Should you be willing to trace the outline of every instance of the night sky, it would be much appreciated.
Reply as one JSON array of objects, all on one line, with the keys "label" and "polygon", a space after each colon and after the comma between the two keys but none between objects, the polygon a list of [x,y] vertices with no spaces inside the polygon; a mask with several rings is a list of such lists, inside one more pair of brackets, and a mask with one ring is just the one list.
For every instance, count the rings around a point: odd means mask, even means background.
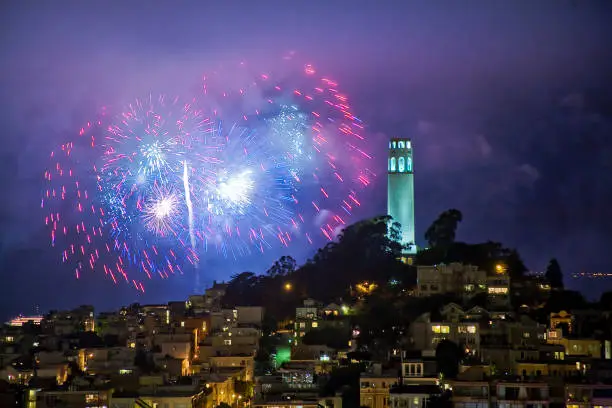
[{"label": "night sky", "polygon": [[[104,105],[123,105],[148,92],[177,94],[194,89],[204,72],[221,61],[246,60],[264,65],[271,65],[290,50],[338,80],[351,99],[356,113],[367,123],[371,150],[376,156],[378,177],[362,208],[351,221],[386,212],[386,140],[394,135],[414,140],[417,232],[421,245],[425,228],[445,209],[456,207],[465,214],[457,238],[470,242],[492,239],[518,248],[530,270],[543,271],[550,257],[557,257],[566,275],[578,271],[611,272],[609,251],[612,244],[612,73],[612,3],[605,1],[399,1],[177,1],[86,1],[20,2],[4,1],[0,7],[0,81],[2,140],[0,147],[0,171],[4,195],[0,203],[0,319],[20,312],[31,313],[36,303],[44,310],[92,303],[103,309],[133,302],[161,302],[185,298],[193,289],[193,276],[150,282],[144,297],[127,285],[116,287],[101,275],[77,281],[49,246],[39,202],[49,151],[72,137]],[[243,270],[262,272],[278,257],[288,253],[303,262],[317,247],[285,249],[234,261],[203,256],[202,280],[223,279]],[[567,277],[570,286],[583,288],[590,298],[612,287],[612,280],[578,284]]]}]

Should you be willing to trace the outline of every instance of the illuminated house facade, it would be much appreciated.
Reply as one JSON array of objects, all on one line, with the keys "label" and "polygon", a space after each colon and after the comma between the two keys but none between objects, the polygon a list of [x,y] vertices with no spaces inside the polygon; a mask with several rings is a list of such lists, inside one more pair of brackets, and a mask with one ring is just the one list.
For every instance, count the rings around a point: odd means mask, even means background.
[{"label": "illuminated house facade", "polygon": [[393,138],[389,143],[388,174],[388,187],[387,214],[393,218],[393,221],[401,224],[401,238],[400,242],[404,246],[406,255],[416,255],[414,211],[414,184],[413,165],[412,148],[410,139]]}]

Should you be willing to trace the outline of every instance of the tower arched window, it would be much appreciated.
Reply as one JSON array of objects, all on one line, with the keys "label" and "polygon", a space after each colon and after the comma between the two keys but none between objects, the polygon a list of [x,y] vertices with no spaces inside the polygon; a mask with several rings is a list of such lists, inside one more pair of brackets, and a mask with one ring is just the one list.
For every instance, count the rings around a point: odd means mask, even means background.
[{"label": "tower arched window", "polygon": [[393,156],[390,160],[390,171],[394,172],[395,170],[396,172],[396,158],[394,157]]},{"label": "tower arched window", "polygon": [[409,157],[407,157],[406,160],[406,171],[408,172],[412,172],[412,159]]},{"label": "tower arched window", "polygon": [[399,141],[398,143],[398,147],[399,149],[403,149],[405,148],[405,144],[404,141]]},{"label": "tower arched window", "polygon": [[398,161],[398,171],[400,172],[404,172],[405,170],[405,161],[404,157],[400,157]]},{"label": "tower arched window", "polygon": [[394,141],[393,140],[392,145],[393,149],[397,148],[396,147],[396,142]]}]

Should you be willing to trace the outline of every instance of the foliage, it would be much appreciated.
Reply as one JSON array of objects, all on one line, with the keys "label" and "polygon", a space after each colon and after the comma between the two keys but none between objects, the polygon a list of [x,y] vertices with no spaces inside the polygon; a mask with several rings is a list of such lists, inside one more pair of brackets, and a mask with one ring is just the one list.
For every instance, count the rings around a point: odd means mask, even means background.
[{"label": "foliage", "polygon": [[579,309],[585,309],[589,307],[589,303],[579,291],[562,290],[560,291],[555,291],[551,292],[550,296],[543,310],[544,313],[548,315],[551,313],[558,312],[562,310],[569,311]]},{"label": "foliage", "polygon": [[599,303],[600,308],[607,311],[612,310],[612,291],[608,291],[603,293],[602,292]]},{"label": "foliage", "polygon": [[447,378],[451,379],[457,377],[459,370],[459,364],[464,354],[460,346],[449,340],[442,340],[436,348],[436,355],[437,371]]},{"label": "foliage", "polygon": [[557,260],[554,258],[550,260],[545,273],[546,278],[550,284],[553,289],[564,289],[563,279],[563,275],[559,264]]},{"label": "foliage", "polygon": [[[359,343],[360,350],[385,357],[391,349],[406,345],[400,343],[407,337],[409,324],[423,313],[438,313],[441,307],[451,301],[462,303],[454,294],[421,298],[412,297],[407,295],[416,283],[416,267],[400,262],[403,248],[399,242],[401,226],[388,216],[380,216],[347,226],[335,241],[328,243],[303,265],[298,267],[293,258],[285,256],[277,260],[265,274],[259,275],[248,271],[233,276],[229,283],[223,303],[230,308],[236,305],[262,305],[266,311],[266,334],[274,333],[276,323],[293,318],[296,307],[301,305],[304,299],[312,298],[325,303],[357,302],[351,317],[352,324],[360,330]],[[498,242],[490,241],[472,244],[455,241],[457,225],[463,219],[460,211],[453,209],[443,212],[427,231],[426,236],[432,246],[428,249],[417,253],[416,265],[430,265],[455,262],[474,265],[484,270],[493,271],[498,263],[504,264],[512,279],[522,280],[527,269],[517,251]],[[365,281],[377,284],[377,289],[365,297],[355,298],[352,290],[358,284]],[[306,338],[306,342],[321,342],[313,339],[322,334],[315,331]],[[464,306],[483,305],[486,299],[481,297]],[[269,344],[262,358],[270,354],[273,345]]]},{"label": "foliage", "polygon": [[359,327],[360,333],[358,344],[363,351],[368,350],[377,357],[386,357],[390,350],[399,346],[408,346],[401,343],[408,331],[410,323],[424,313],[438,313],[439,309],[451,302],[461,302],[454,294],[442,295],[436,295],[422,298],[409,296],[398,296],[388,290],[383,289],[364,300],[354,317],[354,323]]},{"label": "foliage", "polygon": [[351,364],[349,365],[335,368],[330,375],[328,380],[322,390],[322,396],[334,396],[339,390],[344,389],[342,394],[343,406],[352,407],[359,406],[359,384],[360,374],[365,370],[361,364]]},{"label": "foliage", "polygon": [[138,368],[142,373],[147,374],[155,371],[155,365],[153,361],[152,355],[148,353],[143,350],[137,350],[134,360],[134,366]]},{"label": "foliage", "polygon": [[425,238],[428,242],[430,247],[437,248],[448,248],[455,242],[456,232],[458,225],[462,220],[462,213],[458,210],[454,209],[450,209],[443,212],[432,224],[425,233]]},{"label": "foliage", "polygon": [[330,328],[315,329],[308,331],[302,339],[302,343],[306,345],[325,345],[328,347],[338,350],[348,348],[348,343],[351,338],[351,334],[349,329]]},{"label": "foliage", "polygon": [[504,247],[501,243],[490,241],[484,243],[470,244],[459,242],[452,243],[449,247],[442,250],[438,247],[431,248],[421,251],[417,255],[417,264],[422,265],[432,265],[455,262],[477,266],[481,269],[489,271],[493,271],[496,265],[500,263],[505,265],[512,279],[521,279],[527,270],[518,252],[514,249]]},{"label": "foliage", "polygon": [[[403,247],[392,237],[399,238],[399,224],[391,222],[391,217],[382,216],[356,223],[345,228],[339,236],[337,241],[329,243],[318,251],[306,264],[298,268],[294,259],[290,257],[282,257],[263,275],[257,275],[251,272],[244,272],[234,276],[229,283],[223,303],[229,306],[240,305],[264,305],[268,316],[277,321],[292,317],[296,306],[300,305],[302,300],[309,297],[325,302],[331,302],[350,297],[350,290],[357,282],[368,281],[385,284],[390,280],[402,282],[414,279],[414,268],[404,264],[399,260]],[[290,290],[286,287],[290,282]]]}]

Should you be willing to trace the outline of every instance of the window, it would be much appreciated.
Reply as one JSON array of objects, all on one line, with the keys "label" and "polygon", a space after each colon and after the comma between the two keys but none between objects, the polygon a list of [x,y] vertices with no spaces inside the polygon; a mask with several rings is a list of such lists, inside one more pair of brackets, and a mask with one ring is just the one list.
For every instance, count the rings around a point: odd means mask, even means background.
[{"label": "window", "polygon": [[301,328],[305,328],[305,322],[301,322],[299,326]]},{"label": "window", "polygon": [[398,144],[398,148],[400,149],[404,149],[405,147],[405,143],[403,141],[399,141]]},{"label": "window", "polygon": [[396,158],[394,157],[393,156],[390,160],[390,171],[394,172],[395,170],[396,172]]},{"label": "window", "polygon": [[488,293],[497,295],[500,294],[507,294],[508,292],[508,288],[506,287],[489,287],[488,289]]},{"label": "window", "polygon": [[94,394],[92,393],[90,394],[86,394],[85,397],[85,402],[89,404],[90,403],[97,403],[99,399],[98,396],[98,394]]},{"label": "window", "polygon": [[394,140],[392,143],[392,147],[395,149],[397,146],[396,142]]},{"label": "window", "polygon": [[476,332],[476,326],[472,325],[468,325],[464,326],[459,326],[458,328],[458,332],[461,334],[467,334],[467,333],[471,334],[475,334]]},{"label": "window", "polygon": [[404,172],[405,170],[405,161],[404,157],[400,157],[398,161],[398,171],[400,172]]},{"label": "window", "polygon": [[432,327],[432,331],[433,333],[444,334],[448,334],[450,331],[450,327],[448,326],[435,325],[433,326]]},{"label": "window", "polygon": [[227,339],[225,340],[224,341],[224,345],[229,346],[232,344],[232,340],[231,339]]},{"label": "window", "polygon": [[406,160],[406,170],[407,172],[411,172],[412,170],[412,159],[409,157],[407,157]]},{"label": "window", "polygon": [[317,328],[318,326],[318,322],[312,322],[312,328]]}]

